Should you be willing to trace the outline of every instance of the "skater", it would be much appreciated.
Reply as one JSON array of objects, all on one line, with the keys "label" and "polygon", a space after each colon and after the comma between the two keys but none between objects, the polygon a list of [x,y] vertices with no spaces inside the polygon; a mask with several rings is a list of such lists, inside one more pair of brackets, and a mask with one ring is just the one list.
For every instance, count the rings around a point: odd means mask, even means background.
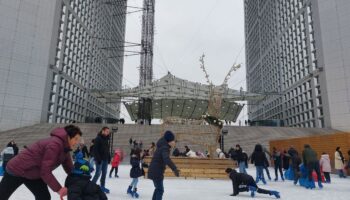
[{"label": "skater", "polygon": [[8,144],[6,148],[1,152],[2,164],[3,171],[6,171],[6,166],[7,164],[15,155],[13,147]]},{"label": "skater", "polygon": [[89,155],[90,157],[89,162],[92,167],[93,167],[95,162],[94,157],[94,149],[93,151],[95,139],[92,139],[91,142],[89,150]]},{"label": "skater", "polygon": [[154,153],[156,149],[156,146],[154,142],[153,143],[152,141],[151,146],[148,150],[149,156],[153,156]]},{"label": "skater", "polygon": [[179,176],[179,171],[175,165],[171,160],[169,156],[170,154],[170,149],[175,146],[175,138],[174,134],[170,131],[166,131],[161,139],[158,140],[157,144],[157,148],[154,154],[151,162],[149,168],[148,174],[148,178],[152,180],[154,184],[155,188],[153,195],[152,200],[162,200],[164,189],[163,183],[165,167],[167,164],[177,177]]},{"label": "skater", "polygon": [[236,196],[241,192],[251,192],[251,197],[255,197],[255,192],[265,194],[273,195],[277,198],[281,198],[279,192],[270,190],[266,190],[258,187],[252,176],[243,173],[239,173],[234,169],[228,168],[224,171],[229,175],[229,177],[232,181],[233,189],[233,194],[229,195],[231,196]]},{"label": "skater", "polygon": [[270,177],[269,167],[270,165],[269,160],[271,160],[271,156],[272,157],[270,152],[268,151],[266,147],[262,146],[263,148],[263,152],[264,152],[267,159],[266,160],[264,166],[264,168],[266,172],[268,178],[271,182],[271,175]]},{"label": "skater", "polygon": [[237,162],[239,167],[239,171],[240,173],[244,173],[247,174],[246,169],[247,158],[246,154],[244,154],[242,149],[240,145],[238,144],[237,143],[235,153]]},{"label": "skater", "polygon": [[7,147],[12,147],[14,152],[14,156],[16,156],[18,154],[19,150],[18,146],[17,145],[14,140],[11,140],[7,145]]},{"label": "skater", "polygon": [[47,200],[51,199],[51,196],[47,186],[48,186],[62,198],[67,195],[67,187],[62,187],[53,174],[52,171],[62,164],[65,171],[68,175],[73,169],[73,165],[71,157],[69,153],[79,141],[82,134],[79,128],[73,125],[69,125],[63,128],[57,128],[52,131],[50,138],[40,140],[22,151],[15,157],[8,162],[7,167],[7,171],[0,183],[0,200],[7,200],[18,187],[23,184],[34,194],[36,200]]},{"label": "skater", "polygon": [[82,152],[77,152],[75,155],[76,160],[74,164],[74,168],[72,172],[66,179],[65,184],[65,188],[66,186],[68,190],[67,199],[70,200],[75,200],[79,199],[86,200],[107,200],[107,196],[105,194],[98,185],[90,181],[91,175],[89,174],[93,171],[92,167],[88,161],[84,160]]},{"label": "skater", "polygon": [[260,180],[264,183],[262,184],[266,184],[266,181],[264,177],[264,174],[263,170],[266,163],[267,163],[267,159],[264,152],[262,147],[260,144],[256,144],[254,151],[251,157],[251,163],[256,165],[256,182],[257,184]]},{"label": "skater", "polygon": [[283,168],[284,170],[288,170],[289,169],[290,155],[286,152],[288,151],[284,150],[282,156],[282,160]]},{"label": "skater", "polygon": [[132,146],[133,142],[133,140],[131,136],[129,139],[129,145]]},{"label": "skater", "polygon": [[330,172],[331,174],[331,167],[329,155],[327,153],[323,152],[321,156],[320,162],[320,166],[321,170],[323,173],[326,180],[326,183],[331,183]]},{"label": "skater", "polygon": [[141,149],[137,148],[138,149],[132,149],[131,152],[130,157],[131,155],[130,162],[130,163],[132,167],[130,171],[130,176],[132,179],[132,181],[127,190],[127,194],[131,195],[133,198],[137,198],[139,197],[139,193],[138,195],[137,190],[138,178],[142,176],[141,161]]},{"label": "skater", "polygon": [[294,177],[293,176],[294,181],[294,185],[296,185],[297,184],[299,179],[301,175],[300,165],[302,162],[300,157],[297,151],[293,156],[292,163],[292,165],[291,165]]},{"label": "skater", "polygon": [[341,151],[341,148],[339,147],[336,148],[335,157],[335,168],[337,171],[340,178],[346,178],[345,174],[344,173],[344,166],[345,160]]},{"label": "skater", "polygon": [[273,152],[272,156],[274,163],[275,177],[274,181],[278,181],[278,172],[279,170],[282,181],[284,181],[284,179],[282,169],[282,157],[281,152],[276,149],[276,147],[273,147]]},{"label": "skater", "polygon": [[118,173],[118,167],[120,163],[123,159],[123,157],[122,153],[120,149],[116,149],[114,153],[114,156],[111,163],[112,166],[110,170],[109,177],[112,178],[112,174],[115,169],[115,178],[119,178]]},{"label": "skater", "polygon": [[305,144],[304,147],[304,151],[302,152],[303,162],[306,167],[308,171],[308,180],[313,182],[312,172],[315,170],[317,174],[317,176],[318,184],[319,188],[323,188],[321,175],[320,170],[319,162],[317,158],[317,153],[313,150],[309,144]]},{"label": "skater", "polygon": [[109,139],[110,129],[107,127],[103,127],[95,139],[95,144],[93,149],[94,151],[94,157],[96,166],[95,171],[96,169],[95,174],[92,180],[95,184],[96,183],[100,176],[102,171],[102,175],[100,180],[100,184],[101,188],[105,193],[109,193],[109,188],[108,190],[105,186],[105,180],[107,172],[108,162],[109,156],[110,158],[109,151]]}]

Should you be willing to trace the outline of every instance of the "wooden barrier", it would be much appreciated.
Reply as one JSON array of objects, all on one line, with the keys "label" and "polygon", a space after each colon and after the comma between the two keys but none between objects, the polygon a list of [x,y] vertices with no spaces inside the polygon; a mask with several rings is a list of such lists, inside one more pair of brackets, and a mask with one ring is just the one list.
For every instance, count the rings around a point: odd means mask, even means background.
[{"label": "wooden barrier", "polygon": [[304,148],[304,144],[309,144],[317,153],[319,160],[323,152],[324,152],[329,154],[332,167],[334,170],[334,155],[336,147],[340,146],[344,157],[347,161],[350,157],[346,154],[350,148],[350,133],[338,133],[334,134],[324,135],[298,138],[279,140],[274,140],[269,142],[270,146],[270,150],[272,153],[272,148],[275,147],[279,150],[288,150],[292,144],[296,150],[301,154]]},{"label": "wooden barrier", "polygon": [[[238,164],[234,161],[229,159],[218,159],[198,158],[176,157],[170,157],[180,171],[180,177],[184,177],[186,178],[190,177],[197,178],[213,178],[222,179],[229,178],[225,172],[225,168],[236,168]],[[172,171],[167,166],[164,176],[167,177],[175,177]],[[152,157],[146,157],[144,160],[145,163],[149,165],[151,161]],[[145,168],[146,176],[147,174],[148,168]]]}]

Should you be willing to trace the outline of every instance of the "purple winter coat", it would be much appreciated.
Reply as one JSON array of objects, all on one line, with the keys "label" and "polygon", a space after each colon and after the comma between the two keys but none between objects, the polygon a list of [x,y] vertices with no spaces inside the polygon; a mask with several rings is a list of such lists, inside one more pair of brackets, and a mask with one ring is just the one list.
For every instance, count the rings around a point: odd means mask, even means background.
[{"label": "purple winter coat", "polygon": [[73,169],[72,159],[69,153],[70,149],[68,141],[68,136],[64,128],[57,128],[52,131],[50,138],[40,140],[21,152],[15,157],[10,160],[7,165],[7,169],[9,173],[15,176],[23,177],[30,180],[41,179],[55,192],[59,191],[62,187],[51,172],[61,164],[68,175]]}]

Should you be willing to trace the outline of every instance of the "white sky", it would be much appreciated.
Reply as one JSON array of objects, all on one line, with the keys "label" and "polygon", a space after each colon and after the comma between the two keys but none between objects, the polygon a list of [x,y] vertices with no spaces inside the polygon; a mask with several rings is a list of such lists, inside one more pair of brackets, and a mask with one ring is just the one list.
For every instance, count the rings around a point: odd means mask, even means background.
[{"label": "white sky", "polygon": [[[237,89],[241,87],[246,88],[245,61],[244,36],[244,13],[243,0],[156,0],[155,17],[154,58],[154,79],[158,79],[165,75],[169,71],[174,75],[180,78],[202,83],[205,83],[204,75],[200,67],[199,58],[204,52],[205,56],[206,68],[213,83],[218,85],[222,83],[226,75],[233,63],[243,63],[242,67],[238,71],[233,73],[231,79],[228,81],[229,87]],[[123,86],[134,87],[138,85],[139,77],[138,68],[140,64],[140,56],[124,57],[124,71]],[[141,37],[141,20],[142,12],[127,15],[126,36],[126,41],[140,43]],[[132,6],[142,7],[143,0],[129,0],[127,5]],[[121,116],[130,122],[126,109],[122,105],[122,112]],[[245,106],[243,111],[239,117],[243,122],[247,117]],[[128,8],[128,12],[136,9]],[[139,48],[129,49],[139,51]]]}]

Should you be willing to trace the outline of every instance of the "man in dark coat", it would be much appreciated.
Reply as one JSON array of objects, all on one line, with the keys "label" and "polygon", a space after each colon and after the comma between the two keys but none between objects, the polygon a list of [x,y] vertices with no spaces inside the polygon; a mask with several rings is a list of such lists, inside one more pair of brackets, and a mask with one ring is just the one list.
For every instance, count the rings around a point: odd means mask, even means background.
[{"label": "man in dark coat", "polygon": [[273,195],[277,198],[281,198],[279,192],[275,191],[266,190],[258,187],[252,176],[243,173],[239,173],[235,170],[230,168],[228,168],[224,171],[230,176],[228,177],[232,180],[233,188],[233,194],[229,195],[231,196],[236,196],[241,192],[247,192],[251,191],[251,197],[255,197],[255,192],[265,194]]},{"label": "man in dark coat", "polygon": [[266,184],[266,182],[264,176],[263,170],[266,163],[268,163],[265,153],[263,152],[263,148],[261,144],[256,144],[254,151],[251,157],[251,163],[256,165],[256,180],[257,184],[261,179],[263,183]]},{"label": "man in dark coat", "polygon": [[59,166],[62,165],[66,173],[68,174],[72,173],[73,165],[70,153],[71,149],[78,143],[82,134],[79,128],[72,125],[70,125],[63,128],[57,128],[52,131],[50,138],[40,140],[22,151],[8,162],[7,166],[7,170],[0,184],[0,200],[7,200],[18,187],[23,184],[34,194],[36,200],[46,200],[51,199],[51,196],[47,186],[49,186],[53,191],[58,193],[62,197],[67,195],[67,188],[61,186],[52,172]]},{"label": "man in dark coat", "polygon": [[166,131],[161,139],[159,139],[157,143],[157,147],[149,167],[148,176],[149,179],[153,180],[153,181],[155,188],[153,195],[152,200],[162,200],[162,197],[164,192],[164,188],[163,184],[164,176],[166,165],[169,166],[174,173],[178,178],[179,174],[179,171],[175,165],[171,160],[169,156],[170,154],[170,149],[175,146],[175,138],[174,134],[170,131]]},{"label": "man in dark coat", "polygon": [[105,180],[107,172],[108,163],[109,157],[110,159],[109,150],[109,139],[110,129],[107,127],[103,127],[102,129],[95,139],[95,141],[93,151],[96,166],[95,171],[96,169],[95,174],[92,180],[95,184],[96,183],[100,176],[102,171],[102,175],[100,180],[100,184],[101,188],[105,193],[109,193],[109,191],[105,186]]},{"label": "man in dark coat", "polygon": [[309,181],[313,181],[312,173],[314,169],[315,170],[317,175],[318,180],[318,184],[319,188],[322,188],[323,186],[321,180],[322,182],[321,176],[319,162],[317,158],[317,153],[313,150],[309,144],[305,144],[304,147],[304,149],[302,153],[303,161],[304,165],[307,167],[308,171],[308,177]]}]

